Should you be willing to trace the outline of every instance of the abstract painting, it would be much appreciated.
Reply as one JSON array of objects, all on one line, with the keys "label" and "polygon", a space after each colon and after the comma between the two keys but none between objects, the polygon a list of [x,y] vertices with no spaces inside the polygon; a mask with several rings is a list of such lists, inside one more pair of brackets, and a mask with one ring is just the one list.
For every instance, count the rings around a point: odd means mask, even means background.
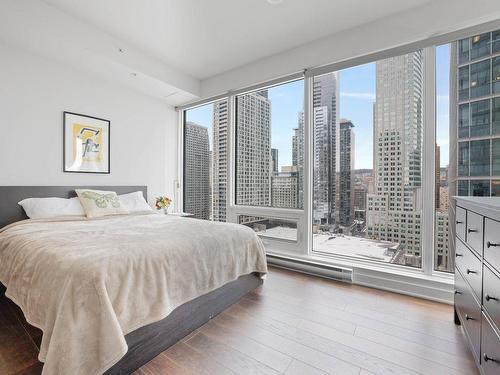
[{"label": "abstract painting", "polygon": [[87,173],[95,173],[110,174],[110,121],[90,116],[69,112],[64,112],[64,122],[63,133],[64,143],[63,148],[64,168],[64,172]]}]

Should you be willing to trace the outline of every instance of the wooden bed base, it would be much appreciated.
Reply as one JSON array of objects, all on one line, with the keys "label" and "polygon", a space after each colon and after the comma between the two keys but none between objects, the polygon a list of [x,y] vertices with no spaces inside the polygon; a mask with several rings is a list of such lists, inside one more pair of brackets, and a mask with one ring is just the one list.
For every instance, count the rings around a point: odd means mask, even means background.
[{"label": "wooden bed base", "polygon": [[[130,374],[151,360],[165,350],[201,326],[239,300],[246,294],[261,285],[263,281],[257,273],[245,275],[209,293],[199,297],[178,307],[164,319],[133,331],[125,336],[129,349],[125,356],[105,373],[105,375],[121,375]],[[9,300],[9,304],[24,327],[35,343],[39,347],[41,340],[42,332],[27,323],[19,307]],[[0,283],[0,297],[4,298],[5,287]]]},{"label": "wooden bed base", "polygon": [[239,300],[245,295],[262,284],[262,280],[258,274],[243,275],[238,279],[178,307],[171,314],[161,321],[140,328],[130,333],[125,336],[129,349],[125,356],[116,364],[104,374],[108,375],[129,374],[149,361],[193,331],[201,326]]}]

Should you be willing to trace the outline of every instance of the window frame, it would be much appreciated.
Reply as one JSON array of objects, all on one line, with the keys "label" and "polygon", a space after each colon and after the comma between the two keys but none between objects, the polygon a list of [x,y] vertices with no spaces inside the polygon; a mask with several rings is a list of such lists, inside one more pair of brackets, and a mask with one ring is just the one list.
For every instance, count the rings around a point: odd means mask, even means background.
[{"label": "window frame", "polygon": [[[423,181],[427,181],[425,195],[434,196],[435,184],[431,183],[435,172],[436,105],[435,70],[435,50],[436,46],[494,30],[500,29],[500,20],[480,25],[405,45],[345,60],[317,68],[309,69],[248,87],[229,92],[179,107],[179,149],[178,180],[176,186],[178,193],[176,208],[182,209],[183,198],[182,194],[183,158],[184,110],[226,98],[228,102],[228,171],[226,212],[228,222],[236,222],[239,215],[250,215],[271,217],[297,221],[297,243],[292,245],[276,239],[268,242],[268,254],[291,259],[299,259],[316,262],[382,272],[390,279],[403,275],[439,281],[452,285],[453,274],[434,269],[434,236],[435,216],[433,200],[426,200],[424,205],[422,227],[422,268],[418,269],[397,265],[332,255],[327,259],[319,259],[312,254],[312,130],[312,80],[314,76],[353,67],[383,59],[412,52],[420,48],[424,49],[425,59],[424,69],[426,73],[424,80],[424,136]],[[235,205],[235,165],[234,161],[235,129],[235,99],[236,95],[286,83],[300,78],[304,79],[304,190],[304,203],[302,209],[245,206]],[[480,57],[473,62],[481,62]],[[470,58],[470,44],[468,52]]]},{"label": "window frame", "polygon": [[[307,87],[306,80],[302,72],[299,76],[295,75],[286,78],[282,80],[274,80],[266,84],[233,94],[230,98],[231,125],[229,130],[231,142],[228,159],[234,161],[231,165],[230,174],[231,178],[228,178],[228,190],[231,192],[228,205],[226,210],[228,221],[236,223],[239,216],[243,215],[269,217],[279,219],[295,221],[297,224],[297,241],[293,242],[282,239],[266,237],[263,241],[267,247],[277,251],[302,256],[307,256],[309,247],[307,237],[305,233],[307,226],[306,212],[308,205],[308,192],[306,180],[307,150],[307,144],[308,122],[306,114],[306,101]],[[237,110],[237,96],[286,84],[298,80],[304,80],[304,148],[303,195],[304,199],[302,208],[288,208],[240,205],[236,203],[236,164]]]}]

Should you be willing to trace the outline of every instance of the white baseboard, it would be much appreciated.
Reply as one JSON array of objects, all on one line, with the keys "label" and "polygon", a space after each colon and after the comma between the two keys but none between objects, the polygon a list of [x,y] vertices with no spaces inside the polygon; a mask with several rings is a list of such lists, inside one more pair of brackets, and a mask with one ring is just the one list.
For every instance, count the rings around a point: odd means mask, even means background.
[{"label": "white baseboard", "polygon": [[432,277],[417,276],[410,274],[406,275],[399,273],[390,272],[389,270],[377,270],[359,267],[347,268],[310,260],[300,259],[268,254],[268,264],[278,267],[316,276],[337,280],[397,293],[425,299],[448,304],[453,304],[454,298],[454,284],[452,280],[448,279]]}]

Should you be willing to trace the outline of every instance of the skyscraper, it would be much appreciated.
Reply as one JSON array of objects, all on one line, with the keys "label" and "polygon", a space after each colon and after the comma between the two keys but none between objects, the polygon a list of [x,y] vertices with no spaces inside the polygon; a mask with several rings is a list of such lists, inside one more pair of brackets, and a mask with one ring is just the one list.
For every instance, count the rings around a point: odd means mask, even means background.
[{"label": "skyscraper", "polygon": [[367,190],[366,186],[359,185],[354,187],[354,197],[353,202],[355,214],[354,219],[358,220],[366,221],[366,206]]},{"label": "skyscraper", "polygon": [[341,119],[339,125],[339,209],[339,224],[343,226],[350,226],[354,219],[354,165],[355,157],[354,153],[355,147],[355,139],[353,130],[354,126],[350,120],[345,119]]},{"label": "skyscraper", "polygon": [[298,190],[297,208],[303,208],[303,199],[304,191],[303,193],[304,161],[304,112],[298,112],[298,127],[293,129],[294,134],[292,138],[292,165],[296,167]]},{"label": "skyscraper", "polygon": [[185,211],[193,214],[196,218],[205,219],[209,219],[210,215],[210,192],[209,169],[209,141],[207,128],[192,122],[186,122],[185,127],[185,158],[184,165],[185,207]]},{"label": "skyscraper", "polygon": [[370,238],[400,243],[400,254],[396,258],[398,262],[413,266],[421,266],[421,242],[420,227],[422,206],[421,195],[422,140],[423,134],[422,111],[423,80],[422,67],[423,61],[422,50],[404,55],[376,61],[376,101],[374,107],[374,144],[375,194],[368,194],[367,221],[367,233]]},{"label": "skyscraper", "polygon": [[[457,152],[450,152],[450,171],[452,176],[456,176],[456,183],[453,178],[450,184],[451,195],[474,196],[500,196],[500,30],[497,30],[457,41],[451,44],[450,79],[450,139]],[[458,160],[454,157],[458,154]]]},{"label": "skyscraper", "polygon": [[338,150],[339,134],[337,113],[338,109],[337,101],[338,99],[338,81],[336,73],[330,73],[314,78],[313,87],[313,124],[314,144],[313,167],[313,219],[314,223],[327,226],[329,230],[334,230],[337,221],[336,188],[336,174],[338,166]]},{"label": "skyscraper", "polygon": [[212,163],[212,214],[213,220],[225,222],[226,220],[227,169],[227,160],[228,119],[228,104],[227,100],[223,100],[214,103],[213,112],[213,140]]},{"label": "skyscraper", "polygon": [[281,172],[272,175],[271,180],[271,202],[273,207],[288,208],[296,208],[298,203],[298,173],[295,166],[290,167],[283,167]]},{"label": "skyscraper", "polygon": [[237,135],[236,148],[237,152],[236,165],[236,203],[242,205],[270,206],[271,200],[271,181],[270,177],[271,139],[271,103],[267,96],[267,90],[257,92],[238,96],[236,103]]},{"label": "skyscraper", "polygon": [[[500,196],[500,29],[456,41],[450,45],[450,162],[448,170],[448,194],[441,192],[442,197],[455,195],[464,196]],[[447,231],[436,234],[447,241],[448,246],[443,246],[442,250],[436,246],[436,264],[439,269],[453,272],[454,266],[453,262],[454,254],[450,254],[450,249],[455,248],[455,226],[442,225]],[[438,212],[440,216],[446,215],[447,222],[455,223],[454,210],[450,204],[451,210]]]}]

